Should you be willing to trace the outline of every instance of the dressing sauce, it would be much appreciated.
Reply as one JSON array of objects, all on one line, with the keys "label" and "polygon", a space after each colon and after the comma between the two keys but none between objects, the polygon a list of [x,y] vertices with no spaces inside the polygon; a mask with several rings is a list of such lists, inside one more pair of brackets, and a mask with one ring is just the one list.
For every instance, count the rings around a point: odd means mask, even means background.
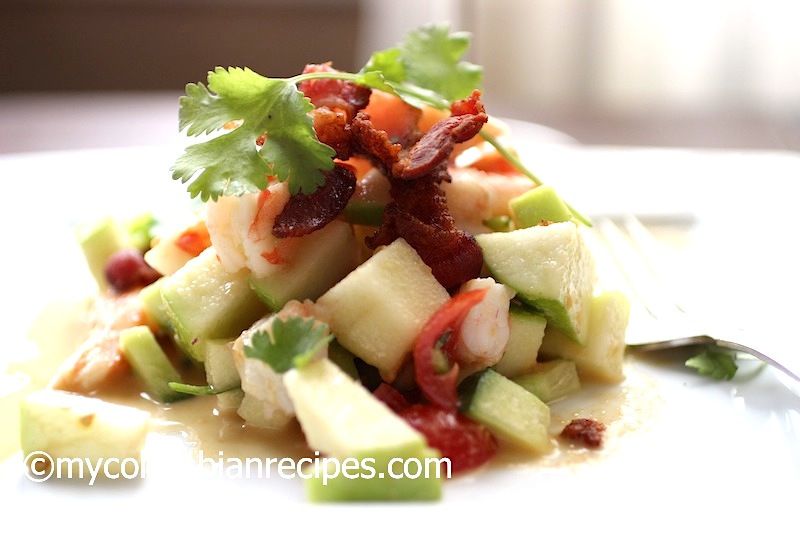
[{"label": "dressing sauce", "polygon": [[[521,467],[564,468],[600,460],[624,446],[625,435],[648,429],[664,403],[653,380],[629,364],[626,370],[626,381],[614,385],[587,383],[577,395],[551,404],[551,426],[554,448],[553,453],[537,458],[503,445],[491,466],[499,468]],[[295,421],[282,431],[250,427],[234,412],[220,412],[215,396],[200,396],[166,405],[156,404],[143,395],[137,380],[131,379],[111,392],[97,393],[96,397],[149,411],[152,415],[151,431],[155,436],[175,437],[185,444],[186,453],[195,460],[199,457],[232,459],[244,462],[249,458],[290,458],[295,460],[316,455],[306,444],[299,426]],[[19,400],[27,393],[46,386],[60,365],[84,339],[89,331],[84,318],[87,302],[58,302],[50,305],[34,323],[29,334],[31,357],[12,364],[0,391],[0,462],[19,452]],[[592,418],[606,425],[603,448],[594,450],[563,441],[556,436],[569,421],[576,418]]]}]

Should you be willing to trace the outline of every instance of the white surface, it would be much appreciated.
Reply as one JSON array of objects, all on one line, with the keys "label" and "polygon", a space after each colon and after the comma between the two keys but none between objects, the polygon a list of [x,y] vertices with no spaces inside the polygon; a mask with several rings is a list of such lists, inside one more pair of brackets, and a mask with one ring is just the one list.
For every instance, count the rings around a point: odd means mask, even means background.
[{"label": "white surface", "polygon": [[[298,484],[279,479],[237,483],[192,479],[159,479],[157,473],[141,484],[104,490],[100,488],[34,484],[24,479],[17,463],[0,467],[0,497],[7,512],[26,518],[32,511],[63,523],[93,525],[118,521],[150,523],[164,510],[184,527],[210,529],[215,515],[236,522],[240,517],[250,525],[284,523],[338,519],[357,528],[371,524],[382,529],[417,527],[430,517],[449,527],[484,523],[499,531],[502,525],[564,527],[578,523],[628,530],[702,522],[716,525],[715,530],[746,524],[761,526],[792,515],[800,482],[800,398],[788,393],[769,370],[754,374],[748,370],[731,383],[712,382],[693,376],[678,365],[657,367],[636,360],[634,372],[654,377],[664,404],[649,430],[629,437],[607,460],[559,470],[529,468],[494,470],[447,483],[443,501],[434,505],[380,506],[307,506]],[[683,281],[694,301],[725,316],[756,322],[784,339],[785,356],[797,357],[796,331],[800,293],[794,261],[798,250],[793,213],[799,193],[800,155],[757,151],[741,153],[587,147],[528,142],[523,153],[535,172],[587,215],[630,210],[648,217],[693,219],[681,271],[698,275]],[[11,155],[0,158],[0,182],[6,184],[6,200],[0,212],[6,250],[2,264],[4,358],[13,357],[15,343],[23,343],[27,326],[50,298],[80,294],[92,287],[71,234],[71,225],[104,214],[135,214],[147,209],[164,216],[187,210],[189,201],[183,185],[170,181],[168,169],[181,150],[173,146]]]}]

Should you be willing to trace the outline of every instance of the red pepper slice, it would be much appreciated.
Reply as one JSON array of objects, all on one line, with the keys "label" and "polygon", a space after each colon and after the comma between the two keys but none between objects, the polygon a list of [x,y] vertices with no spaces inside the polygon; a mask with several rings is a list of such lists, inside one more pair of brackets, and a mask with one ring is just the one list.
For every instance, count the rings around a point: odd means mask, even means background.
[{"label": "red pepper slice", "polygon": [[[470,309],[482,300],[488,289],[478,289],[455,295],[438,309],[427,322],[418,336],[414,351],[415,376],[417,383],[425,396],[432,404],[443,409],[455,411],[458,406],[457,384],[458,372],[458,363],[453,363],[449,370],[443,373],[437,373],[434,360],[437,350],[437,344],[446,333],[456,331]],[[442,346],[441,350],[452,363],[451,352],[453,341]]]},{"label": "red pepper slice", "polygon": [[460,413],[447,410],[430,405],[417,404],[403,410],[400,414],[410,425],[422,433],[430,446],[439,450],[442,455],[450,460],[451,473],[454,474],[474,469],[488,462],[498,451],[498,441],[487,428],[467,418]]}]

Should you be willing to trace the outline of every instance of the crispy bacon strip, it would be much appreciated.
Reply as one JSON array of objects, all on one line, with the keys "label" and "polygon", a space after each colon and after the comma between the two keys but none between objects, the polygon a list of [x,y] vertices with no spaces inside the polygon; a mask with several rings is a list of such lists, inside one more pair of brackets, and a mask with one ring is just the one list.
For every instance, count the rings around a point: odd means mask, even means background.
[{"label": "crispy bacon strip", "polygon": [[480,275],[483,263],[482,253],[473,236],[457,228],[448,210],[444,191],[440,188],[440,181],[450,178],[447,172],[448,158],[455,145],[476,135],[487,119],[479,98],[480,93],[476,92],[467,99],[453,103],[452,110],[458,113],[438,123],[409,150],[391,142],[385,133],[372,128],[368,118],[359,113],[353,121],[354,141],[387,171],[391,187],[390,192],[392,200],[386,207],[382,224],[374,234],[365,241],[372,248],[390,243],[397,238],[404,238],[418,253],[440,283],[449,289]]},{"label": "crispy bacon strip", "polygon": [[352,170],[339,162],[332,171],[323,173],[326,178],[325,184],[320,187],[310,194],[299,193],[291,197],[282,211],[275,219],[272,231],[273,235],[279,238],[294,237],[299,237],[320,229],[336,218],[345,207],[355,190],[356,178]]},{"label": "crispy bacon strip", "polygon": [[483,264],[482,253],[474,237],[456,228],[455,223],[446,206],[446,197],[442,189],[434,179],[419,179],[411,181],[392,180],[391,193],[393,200],[385,209],[383,223],[373,236],[367,238],[365,243],[372,248],[387,244],[399,237],[404,238],[418,253],[422,259],[432,270],[433,275],[445,288],[452,288],[479,275]]},{"label": "crispy bacon strip", "polygon": [[480,93],[476,91],[467,99],[455,102],[452,107],[452,116],[438,122],[402,157],[393,170],[393,175],[402,179],[415,179],[433,173],[442,165],[446,165],[450,155],[456,144],[469,140],[476,135],[488,120],[488,116],[485,112],[483,104],[479,99]]}]

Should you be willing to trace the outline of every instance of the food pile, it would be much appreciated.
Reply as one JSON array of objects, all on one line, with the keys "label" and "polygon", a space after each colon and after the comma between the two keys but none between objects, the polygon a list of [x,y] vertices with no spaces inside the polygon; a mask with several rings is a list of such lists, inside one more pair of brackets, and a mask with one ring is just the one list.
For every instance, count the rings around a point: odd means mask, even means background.
[{"label": "food pile", "polygon": [[[508,127],[485,111],[479,88],[482,69],[463,60],[469,37],[441,25],[418,28],[397,47],[376,53],[359,73],[339,72],[330,63],[310,64],[295,78],[270,79],[244,68],[215,68],[206,83],[189,84],[180,102],[180,128],[204,140],[188,147],[173,166],[173,176],[204,204],[195,221],[173,233],[159,235],[151,217],[126,225],[109,218],[79,237],[99,286],[92,334],[54,378],[50,389],[23,401],[23,449],[49,449],[54,457],[76,451],[63,447],[65,431],[72,443],[91,438],[90,453],[138,456],[148,421],[106,401],[100,410],[84,401],[123,380],[136,380],[153,403],[166,404],[215,394],[219,411],[254,427],[279,429],[298,423],[309,448],[326,458],[368,460],[373,476],[309,478],[305,481],[311,500],[439,499],[444,477],[394,478],[385,474],[392,459],[445,459],[449,476],[486,466],[503,446],[515,447],[534,457],[551,453],[558,438],[569,438],[588,448],[602,446],[603,424],[592,420],[573,420],[561,435],[551,427],[549,404],[576,392],[585,380],[615,383],[622,380],[628,303],[620,293],[601,290],[584,236],[586,221],[522,165],[510,145]],[[193,383],[186,377],[199,368],[205,380]],[[52,419],[58,418],[62,439],[52,432]]]}]

